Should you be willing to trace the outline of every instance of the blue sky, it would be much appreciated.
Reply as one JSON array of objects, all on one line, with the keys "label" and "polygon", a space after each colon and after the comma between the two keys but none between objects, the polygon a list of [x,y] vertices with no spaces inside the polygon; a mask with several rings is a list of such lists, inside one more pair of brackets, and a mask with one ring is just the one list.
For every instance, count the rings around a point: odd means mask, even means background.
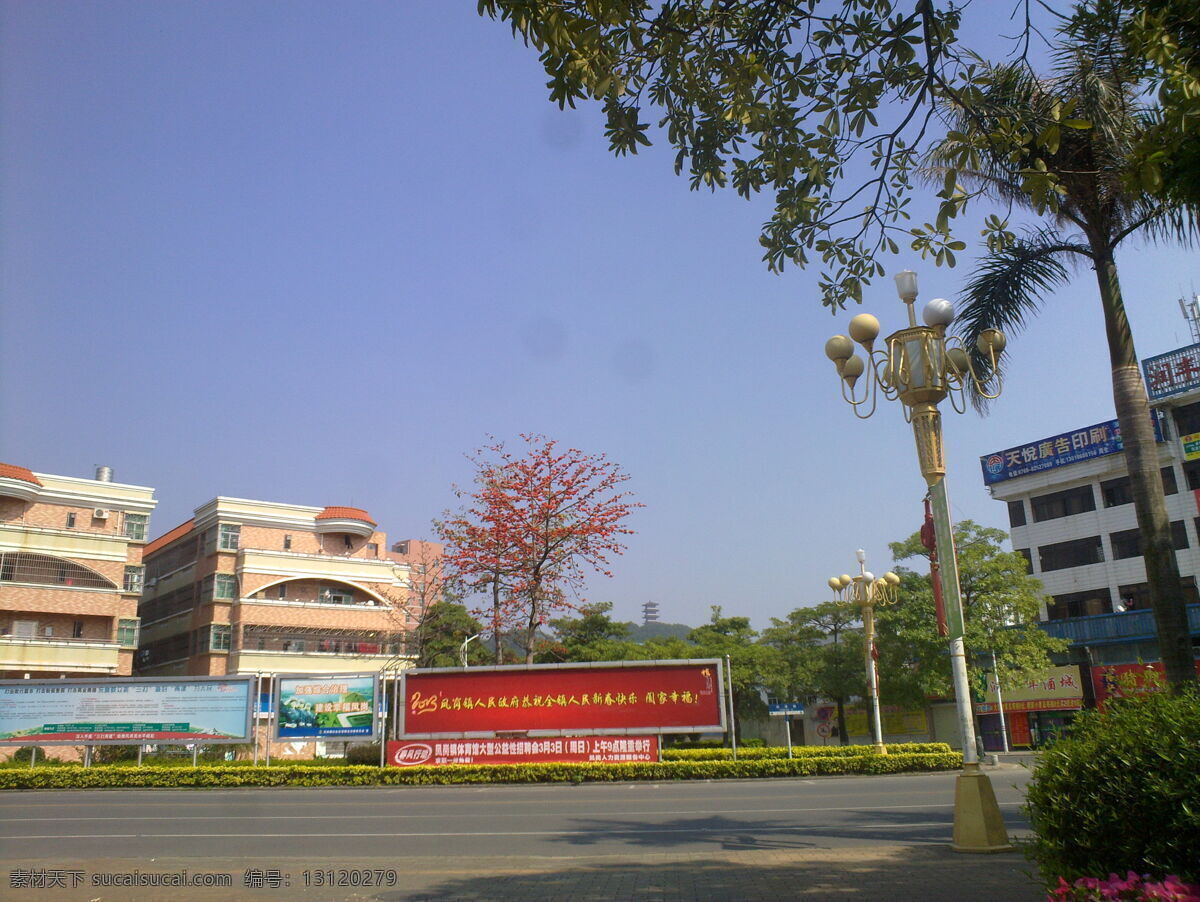
[{"label": "blue sky", "polygon": [[[430,536],[430,521],[455,502],[451,486],[471,481],[466,453],[495,437],[536,431],[621,463],[643,507],[612,579],[593,579],[587,597],[614,602],[618,617],[636,619],[643,601],[658,601],[663,620],[701,623],[714,603],[761,626],[795,608],[827,600],[826,578],[851,569],[859,546],[877,573],[891,564],[886,545],[919,527],[923,492],[910,431],[895,404],[860,422],[843,402],[822,345],[856,310],[833,317],[818,302],[815,271],[768,274],[756,238],[768,205],[727,194],[689,193],[663,145],[624,160],[608,155],[596,109],[560,112],[548,102],[536,54],[512,39],[507,26],[475,16],[475,3],[23,2],[0,1],[0,459],[44,472],[88,477],[97,463],[112,466],[119,481],[157,487],[156,536],[217,494],[314,505],[366,506],[392,540]],[[1006,392],[989,417],[946,415],[953,514],[1006,528],[1005,508],[985,493],[978,455],[1112,418],[1111,388],[1093,273],[1082,270],[1025,335],[1014,338]],[[1120,258],[1127,305],[1143,357],[1192,342],[1175,299],[1198,290],[1195,249],[1131,246]],[[885,261],[888,270],[917,269],[923,298],[954,296],[968,269],[940,270],[910,254]],[[904,323],[890,278],[869,289],[863,306],[890,330]]]}]

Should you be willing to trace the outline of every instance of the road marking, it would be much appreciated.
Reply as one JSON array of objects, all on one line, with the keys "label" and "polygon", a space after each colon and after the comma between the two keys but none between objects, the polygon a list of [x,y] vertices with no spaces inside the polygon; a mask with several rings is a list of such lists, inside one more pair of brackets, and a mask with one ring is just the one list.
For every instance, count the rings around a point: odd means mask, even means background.
[{"label": "road marking", "polygon": [[[62,817],[6,817],[4,822],[113,821],[155,821],[252,820],[334,820],[454,818],[478,817],[477,811],[458,814],[319,814],[309,815],[229,814],[213,816],[191,816],[169,815],[156,816]],[[909,805],[830,807],[721,809],[714,813],[713,808],[670,810],[657,809],[642,811],[615,811],[595,812],[592,817],[622,817],[648,815],[674,816],[700,814],[715,816],[734,814],[775,814],[779,813],[876,811],[922,809],[954,809],[951,803],[927,803]],[[528,813],[489,813],[489,818],[529,818]],[[999,807],[1018,807],[1020,802],[998,802]]]},{"label": "road marking", "polygon": [[[135,838],[141,839],[170,838],[232,839],[237,838],[427,838],[534,836],[610,836],[618,837],[634,834],[652,834],[673,833],[686,834],[809,833],[820,832],[816,827],[791,826],[747,828],[732,826],[717,828],[652,828],[618,829],[610,832],[591,830],[497,831],[343,833],[332,835],[327,832],[313,833],[193,833],[28,835],[4,837],[5,842],[20,840]],[[900,829],[934,827],[946,828],[952,826],[944,821],[926,823],[878,825],[838,825],[830,828],[837,831],[856,830]]]}]

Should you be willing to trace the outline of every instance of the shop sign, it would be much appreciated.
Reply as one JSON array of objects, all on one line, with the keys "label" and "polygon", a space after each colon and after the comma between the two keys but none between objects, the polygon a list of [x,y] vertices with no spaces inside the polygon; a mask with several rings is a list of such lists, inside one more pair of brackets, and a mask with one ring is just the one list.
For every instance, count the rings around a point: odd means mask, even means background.
[{"label": "shop sign", "polygon": [[[985,484],[990,485],[1010,479],[1123,451],[1123,447],[1118,421],[1114,419],[1106,422],[1045,438],[1023,445],[982,456],[980,460]],[[1152,411],[1156,442],[1164,441],[1159,413]]]},{"label": "shop sign", "polygon": [[1179,437],[1183,449],[1184,459],[1189,461],[1200,458],[1200,433],[1193,433]]},{"label": "shop sign", "polygon": [[443,669],[407,671],[402,678],[401,732],[407,739],[487,736],[502,733],[529,733],[538,735],[709,732],[725,730],[721,661],[701,660]]},{"label": "shop sign", "polygon": [[1078,666],[1050,667],[1042,678],[1028,678],[1012,685],[1003,685],[998,694],[995,673],[988,673],[988,686],[985,703],[976,703],[975,708],[977,714],[990,714],[999,712],[998,698],[1002,696],[1005,713],[1013,713],[1026,711],[1071,710],[1083,708],[1083,685]]},{"label": "shop sign", "polygon": [[1151,402],[1200,387],[1200,344],[1193,344],[1143,361],[1143,368],[1148,395]]},{"label": "shop sign", "polygon": [[389,741],[387,745],[387,762],[393,766],[406,767],[426,765],[537,763],[604,763],[657,762],[659,757],[658,736],[647,735],[623,737],[601,736],[581,736],[529,739],[476,738],[467,740]]},{"label": "shop sign", "polygon": [[[1111,699],[1135,697],[1164,690],[1167,685],[1163,665],[1159,662],[1148,663],[1097,666],[1092,668],[1092,678],[1097,704],[1102,707],[1105,702]],[[1197,675],[1200,676],[1200,661],[1196,662]]]}]

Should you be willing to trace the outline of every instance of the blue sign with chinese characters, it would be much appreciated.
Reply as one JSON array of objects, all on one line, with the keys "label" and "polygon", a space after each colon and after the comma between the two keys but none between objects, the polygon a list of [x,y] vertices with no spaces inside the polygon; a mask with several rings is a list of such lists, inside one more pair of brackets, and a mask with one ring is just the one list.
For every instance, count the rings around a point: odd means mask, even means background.
[{"label": "blue sign with chinese characters", "polygon": [[1179,393],[1200,388],[1200,344],[1193,344],[1143,361],[1143,369],[1149,400],[1154,401]]},{"label": "blue sign with chinese characters", "polygon": [[[990,485],[1006,480],[1123,451],[1118,421],[1112,420],[1043,439],[1024,445],[980,457],[985,484]],[[1159,415],[1155,410],[1153,414],[1156,441],[1164,441]]]},{"label": "blue sign with chinese characters", "polygon": [[788,703],[772,703],[768,705],[770,715],[803,715],[805,711],[803,703],[793,702]]}]

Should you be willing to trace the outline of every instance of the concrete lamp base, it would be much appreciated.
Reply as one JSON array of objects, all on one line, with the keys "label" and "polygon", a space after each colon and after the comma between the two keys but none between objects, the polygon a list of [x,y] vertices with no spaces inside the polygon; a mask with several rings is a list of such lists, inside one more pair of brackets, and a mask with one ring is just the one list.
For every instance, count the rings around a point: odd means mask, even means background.
[{"label": "concrete lamp base", "polygon": [[1012,851],[1011,846],[989,777],[981,771],[978,764],[965,764],[963,773],[957,777],[956,786],[952,847],[954,851],[973,853],[990,853]]}]

